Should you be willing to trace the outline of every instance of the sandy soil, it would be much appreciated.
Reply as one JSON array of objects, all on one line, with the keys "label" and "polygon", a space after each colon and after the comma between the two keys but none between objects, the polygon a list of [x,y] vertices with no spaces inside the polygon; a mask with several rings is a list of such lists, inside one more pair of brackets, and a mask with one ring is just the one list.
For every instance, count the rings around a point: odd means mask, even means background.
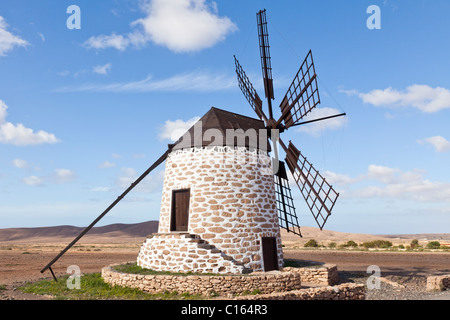
[{"label": "sandy soil", "polygon": [[[312,230],[310,235],[306,231],[302,239],[283,234],[284,252],[285,258],[315,261],[336,264],[343,282],[356,277],[368,277],[367,267],[371,265],[379,265],[383,277],[389,277],[395,281],[406,282],[413,279],[418,286],[422,286],[428,275],[450,274],[450,252],[372,252],[329,250],[315,250],[295,249],[295,247],[302,247],[302,243],[314,237],[320,241],[321,237],[329,239],[343,241],[350,239],[357,241],[365,241],[380,237],[364,235],[357,236],[350,234],[328,233],[319,235]],[[19,242],[9,241],[0,242],[0,286],[5,286],[7,290],[0,290],[0,299],[45,299],[47,298],[24,294],[14,288],[26,282],[32,282],[43,278],[52,279],[51,273],[47,270],[44,274],[40,272],[73,238],[36,239]],[[66,275],[67,268],[72,265],[77,265],[83,273],[100,272],[103,267],[111,264],[136,260],[141,245],[146,237],[115,237],[86,236],[57,261],[52,268],[57,276]]]},{"label": "sandy soil", "polygon": [[[40,272],[65,246],[68,242],[61,243],[41,244],[0,244],[0,284],[5,286],[7,290],[0,290],[0,299],[37,300],[46,299],[46,298],[22,293],[15,288],[27,282],[32,282],[43,279],[52,279],[51,271]],[[141,243],[135,243],[94,244],[79,244],[67,252],[54,264],[52,268],[57,277],[66,275],[68,267],[74,265],[78,266],[82,273],[91,273],[100,272],[103,267],[111,264],[132,261],[136,260]]]},{"label": "sandy soil", "polygon": [[382,275],[403,275],[408,274],[420,276],[427,276],[443,274],[450,274],[450,253],[428,252],[374,252],[366,251],[310,250],[285,250],[284,253],[285,258],[317,261],[321,261],[337,265],[339,271],[358,272],[366,273],[368,267],[372,265],[376,265],[380,267]]}]

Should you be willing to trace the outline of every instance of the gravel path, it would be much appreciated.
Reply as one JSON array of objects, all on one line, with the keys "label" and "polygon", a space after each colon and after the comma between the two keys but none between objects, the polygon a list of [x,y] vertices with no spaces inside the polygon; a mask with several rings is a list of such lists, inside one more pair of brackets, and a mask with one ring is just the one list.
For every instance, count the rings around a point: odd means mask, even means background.
[{"label": "gravel path", "polygon": [[[370,289],[366,288],[366,300],[450,300],[450,291],[436,292],[427,292],[425,289],[427,280],[425,276],[412,276],[408,274],[403,275],[389,276],[384,277],[379,283],[379,288]],[[367,285],[368,275],[358,272],[339,272],[341,282],[352,282]]]}]

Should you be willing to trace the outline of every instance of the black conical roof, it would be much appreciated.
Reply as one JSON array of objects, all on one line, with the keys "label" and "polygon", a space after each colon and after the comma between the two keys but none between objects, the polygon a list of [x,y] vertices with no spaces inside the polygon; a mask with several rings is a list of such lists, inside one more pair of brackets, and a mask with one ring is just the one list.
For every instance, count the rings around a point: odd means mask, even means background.
[{"label": "black conical roof", "polygon": [[238,114],[213,107],[173,145],[173,149],[181,149],[195,147],[217,146],[246,147],[250,149],[257,149],[266,151],[270,151],[270,146],[267,137],[267,131],[263,121]]}]

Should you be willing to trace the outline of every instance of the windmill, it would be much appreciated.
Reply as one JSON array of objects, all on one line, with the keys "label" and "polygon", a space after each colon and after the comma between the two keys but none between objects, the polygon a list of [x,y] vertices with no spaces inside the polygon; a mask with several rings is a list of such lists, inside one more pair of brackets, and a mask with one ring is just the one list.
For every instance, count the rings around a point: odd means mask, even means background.
[{"label": "windmill", "polygon": [[[243,150],[237,150],[234,137],[231,141],[223,134],[228,131],[255,129],[260,134],[243,146],[246,156],[255,154],[253,142],[271,139],[274,144],[280,144],[286,154],[286,163],[321,230],[332,211],[338,196],[336,192],[294,145],[291,141],[287,147],[278,134],[294,126],[335,117],[340,115],[300,122],[320,101],[312,54],[309,52],[280,106],[282,114],[278,121],[273,117],[272,102],[274,98],[266,16],[264,10],[257,13],[262,68],[266,98],[268,103],[269,117],[264,114],[261,100],[235,56],[236,70],[240,87],[259,119],[254,119],[212,107],[198,122],[203,129],[196,131],[196,123],[179,141],[169,145],[167,151],[139,177],[101,214],[52,260],[42,269],[41,274],[49,269],[56,281],[52,266],[148,175],[166,161],[166,170],[158,234],[151,235],[141,248],[138,258],[138,264],[160,267],[162,259],[167,268],[170,256],[175,253],[177,258],[171,262],[177,267],[181,266],[180,259],[186,258],[184,270],[192,271],[203,264],[208,265],[215,272],[227,271],[234,272],[243,272],[249,268],[253,270],[277,270],[283,262],[279,226],[301,236],[284,162],[276,160],[273,167],[278,167],[273,179],[261,176],[247,182],[246,187],[241,189],[235,187],[243,175],[255,176],[258,166],[249,165],[250,175],[238,164],[227,164],[218,169],[212,168],[209,173],[231,169],[220,177],[202,176],[211,166],[204,162],[197,162],[198,172],[194,170],[193,159],[204,161],[212,149],[215,153],[211,156],[217,159],[217,154],[229,152],[234,156]],[[213,189],[223,200],[225,188],[229,192],[223,204],[228,202],[230,210],[225,212],[227,207],[216,202],[220,199],[210,197]],[[212,129],[219,133],[212,143],[204,139],[206,129]],[[243,199],[244,194],[261,199],[265,207],[257,207],[253,200]],[[261,165],[271,169],[270,159],[268,155],[269,147],[260,155],[269,159],[269,164]],[[233,170],[234,181],[223,181]],[[245,200],[255,206],[240,207]],[[265,191],[256,196],[262,189],[257,181],[264,186]],[[239,217],[244,211],[248,218]],[[278,159],[276,147],[274,158]],[[198,133],[201,139],[197,144]],[[185,166],[179,171],[178,166]]]},{"label": "windmill", "polygon": [[[272,106],[274,98],[274,93],[269,41],[266,14],[266,9],[257,12],[257,22],[263,82],[267,101],[268,116],[263,112],[262,101],[236,57],[234,56],[239,87],[258,117],[265,122],[267,129],[273,132],[281,133],[293,127],[347,115],[344,113],[308,121],[301,121],[321,102],[317,82],[317,78],[311,49],[300,67],[279,106],[282,115],[276,121]],[[300,228],[292,199],[285,167],[286,163],[312,214],[321,231],[330,215],[339,195],[291,141],[286,145],[280,138],[278,133],[270,137],[274,145],[275,161],[280,161],[274,166],[279,168],[275,175],[275,179],[280,226],[288,231],[301,236]],[[278,143],[286,154],[285,163],[278,160],[277,147]]]}]

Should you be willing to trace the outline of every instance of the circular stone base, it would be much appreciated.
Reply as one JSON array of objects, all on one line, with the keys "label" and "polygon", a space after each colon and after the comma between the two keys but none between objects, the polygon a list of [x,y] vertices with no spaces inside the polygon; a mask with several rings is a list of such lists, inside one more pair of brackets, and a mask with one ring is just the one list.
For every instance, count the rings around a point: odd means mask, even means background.
[{"label": "circular stone base", "polygon": [[246,275],[146,275],[125,273],[114,270],[114,266],[123,264],[113,264],[102,269],[102,277],[105,282],[114,285],[136,288],[149,293],[162,293],[167,291],[172,292],[176,291],[180,294],[185,293],[207,295],[216,294],[221,296],[236,295],[255,292],[260,293],[269,293],[296,290],[301,289],[301,283],[300,274],[293,272],[269,271],[271,272],[256,272]]}]

